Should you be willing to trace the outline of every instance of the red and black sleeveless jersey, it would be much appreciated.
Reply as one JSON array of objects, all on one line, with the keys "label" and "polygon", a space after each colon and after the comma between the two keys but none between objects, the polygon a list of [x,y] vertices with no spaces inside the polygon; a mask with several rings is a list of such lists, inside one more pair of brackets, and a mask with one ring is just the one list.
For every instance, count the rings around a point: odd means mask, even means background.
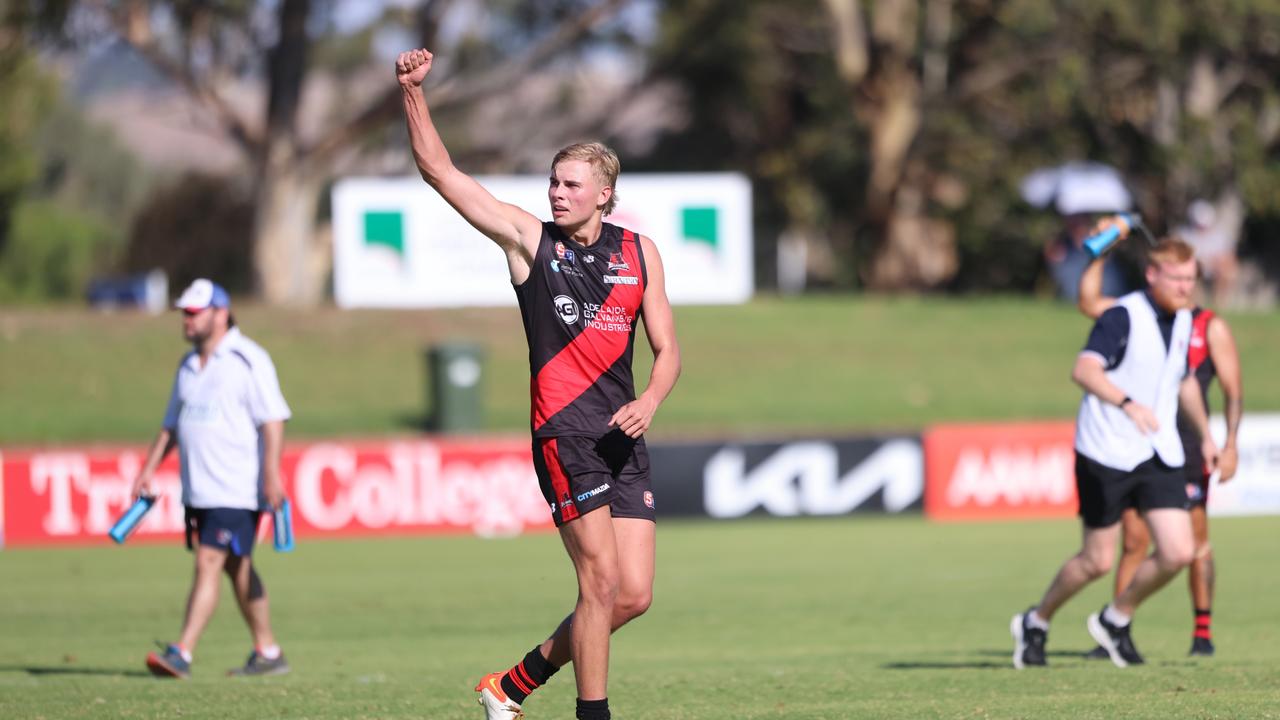
[{"label": "red and black sleeveless jersey", "polygon": [[[1206,411],[1210,413],[1209,388],[1217,374],[1210,351],[1208,332],[1208,327],[1215,315],[1211,310],[1199,307],[1192,310],[1192,332],[1188,346],[1188,371],[1194,375],[1199,385]],[[1194,451],[1194,456],[1199,457],[1198,434],[1180,412],[1178,418],[1178,429],[1183,438],[1184,448]]]},{"label": "red and black sleeveless jersey", "polygon": [[531,375],[531,423],[534,437],[582,436],[599,438],[609,431],[608,422],[618,408],[635,399],[632,365],[634,339],[648,277],[638,234],[604,222],[599,240],[588,248],[570,239],[553,223],[545,222],[529,278],[515,287],[528,343]]},{"label": "red and black sleeveless jersey", "polygon": [[1188,368],[1196,377],[1208,409],[1208,389],[1217,373],[1210,352],[1208,333],[1208,327],[1215,315],[1212,311],[1204,308],[1196,307],[1192,313],[1193,323],[1191,336],[1188,348]]}]

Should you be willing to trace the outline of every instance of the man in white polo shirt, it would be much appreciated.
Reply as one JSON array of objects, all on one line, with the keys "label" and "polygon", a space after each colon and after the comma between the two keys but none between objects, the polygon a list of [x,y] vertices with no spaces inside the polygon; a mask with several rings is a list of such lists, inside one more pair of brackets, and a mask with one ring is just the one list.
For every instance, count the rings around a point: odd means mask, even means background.
[{"label": "man in white polo shirt", "polygon": [[254,648],[245,665],[230,672],[238,676],[288,673],[289,667],[270,627],[267,594],[250,559],[261,509],[279,507],[284,498],[280,469],[284,422],[291,416],[269,354],[235,327],[226,290],[207,279],[197,279],[183,293],[175,305],[183,311],[183,335],[194,347],[179,364],[162,426],[133,485],[133,497],[151,494],[151,481],[156,468],[173,447],[179,447],[187,547],[195,551],[195,571],[180,640],[147,657],[147,667],[159,677],[189,678],[194,647],[218,603],[221,573],[225,572],[231,579],[237,602],[253,636]]},{"label": "man in white polo shirt", "polygon": [[1187,308],[1196,283],[1197,268],[1192,248],[1180,240],[1163,239],[1149,252],[1146,273],[1148,289],[1123,296],[1097,320],[1084,349],[1077,358],[1072,378],[1084,391],[1076,428],[1076,482],[1084,534],[1081,549],[1063,564],[1039,604],[1013,617],[1010,628],[1015,644],[1013,663],[1016,668],[1046,665],[1045,646],[1050,620],[1059,608],[1086,585],[1109,572],[1114,561],[1122,513],[1135,507],[1150,528],[1156,551],[1142,562],[1129,585],[1099,612],[1088,616],[1087,629],[1119,668],[1144,662],[1130,638],[1131,619],[1138,606],[1191,562],[1195,546],[1189,510],[1192,504],[1183,475],[1185,456],[1176,423],[1179,404],[1202,438],[1202,453],[1208,466],[1216,464],[1217,450],[1207,428],[1206,414],[1196,377],[1188,372],[1187,358],[1192,322]]}]

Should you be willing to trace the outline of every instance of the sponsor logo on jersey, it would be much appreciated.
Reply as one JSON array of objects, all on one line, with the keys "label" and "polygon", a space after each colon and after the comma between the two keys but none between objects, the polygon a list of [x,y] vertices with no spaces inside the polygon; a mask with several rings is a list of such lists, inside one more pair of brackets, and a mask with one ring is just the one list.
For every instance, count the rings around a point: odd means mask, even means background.
[{"label": "sponsor logo on jersey", "polygon": [[571,297],[564,295],[559,295],[554,298],[555,310],[562,320],[567,325],[571,325],[577,322],[580,314],[577,302]]},{"label": "sponsor logo on jersey", "polygon": [[623,305],[602,305],[588,302],[583,305],[583,319],[588,327],[605,332],[616,332],[631,333],[634,313]]},{"label": "sponsor logo on jersey", "polygon": [[585,277],[582,272],[568,265],[563,265],[557,260],[552,260],[548,262],[553,272],[558,273],[562,273],[567,276],[574,277]]},{"label": "sponsor logo on jersey", "polygon": [[594,255],[588,254],[584,256],[584,261],[589,264],[594,263],[596,259]]},{"label": "sponsor logo on jersey", "polygon": [[593,489],[577,495],[577,501],[581,502],[586,500],[610,489],[610,485],[606,483]]},{"label": "sponsor logo on jersey", "polygon": [[620,276],[604,275],[602,277],[605,284],[638,285],[639,278],[632,276]]}]

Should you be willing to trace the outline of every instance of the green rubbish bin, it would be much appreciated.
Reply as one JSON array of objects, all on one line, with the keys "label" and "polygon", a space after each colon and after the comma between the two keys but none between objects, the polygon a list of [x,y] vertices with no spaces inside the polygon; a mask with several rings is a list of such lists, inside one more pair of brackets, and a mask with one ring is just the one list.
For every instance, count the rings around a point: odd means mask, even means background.
[{"label": "green rubbish bin", "polygon": [[428,423],[428,430],[447,433],[480,431],[483,425],[483,403],[482,399],[484,354],[482,348],[476,344],[464,342],[446,342],[427,347],[426,353],[427,369],[432,402]]}]

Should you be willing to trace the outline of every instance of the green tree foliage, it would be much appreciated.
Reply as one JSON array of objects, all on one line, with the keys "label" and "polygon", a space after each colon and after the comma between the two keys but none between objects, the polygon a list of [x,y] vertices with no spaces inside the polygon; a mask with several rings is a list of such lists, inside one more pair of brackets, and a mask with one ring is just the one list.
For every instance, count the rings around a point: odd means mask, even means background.
[{"label": "green tree foliage", "polygon": [[[898,219],[915,216],[951,226],[950,241],[907,247],[923,257],[949,244],[960,260],[945,287],[1030,289],[1039,273],[1039,245],[1054,231],[1056,219],[1026,206],[1018,197],[1018,182],[1028,171],[1070,160],[1096,159],[1119,167],[1135,189],[1141,211],[1158,231],[1178,223],[1191,199],[1237,191],[1253,219],[1280,216],[1280,2],[1273,0],[1209,0],[1112,2],[1108,0],[888,0],[868,4],[849,0],[693,0],[664,3],[654,66],[686,87],[691,111],[687,129],[666,141],[652,162],[691,169],[735,168],[755,178],[762,261],[770,260],[772,239],[785,230],[814,234],[830,283],[876,285],[882,256],[896,241],[893,230]],[[876,155],[878,139],[894,131],[910,135],[902,161],[887,165]],[[874,184],[887,176],[893,184],[887,200],[879,197]]]},{"label": "green tree foliage", "polygon": [[33,53],[11,47],[0,54],[0,301],[35,301],[79,297],[92,275],[113,269],[123,246],[127,223],[146,190],[147,179],[134,159],[120,148],[109,133],[88,123],[77,108],[60,97],[58,83],[40,67]]}]

